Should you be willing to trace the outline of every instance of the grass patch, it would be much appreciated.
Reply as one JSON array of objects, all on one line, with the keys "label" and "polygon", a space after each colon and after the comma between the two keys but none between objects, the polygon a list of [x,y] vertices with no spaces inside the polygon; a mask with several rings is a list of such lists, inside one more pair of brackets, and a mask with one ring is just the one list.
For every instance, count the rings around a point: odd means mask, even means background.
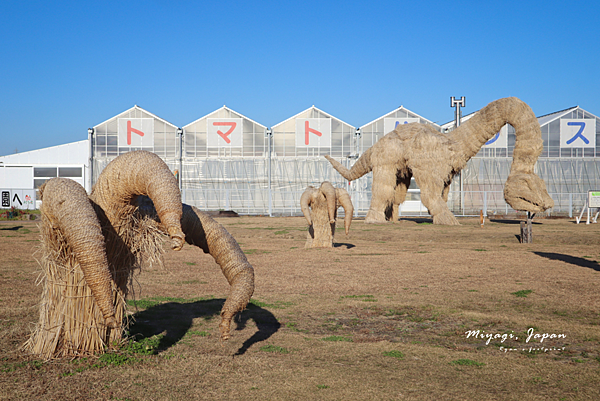
[{"label": "grass patch", "polygon": [[265,254],[272,253],[269,251],[261,250],[257,249],[249,249],[242,251],[247,255],[261,254]]},{"label": "grass patch", "polygon": [[361,300],[364,302],[377,302],[377,299],[374,298],[374,295],[350,295],[348,296],[342,296],[339,298],[344,299],[356,299]]},{"label": "grass patch", "polygon": [[127,300],[127,305],[143,309],[147,309],[167,302],[186,303],[190,303],[205,300],[209,300],[213,298],[212,296],[210,297],[201,297],[188,299],[184,298],[168,297],[153,297],[137,300]]},{"label": "grass patch", "polygon": [[341,336],[337,336],[336,335],[332,336],[326,337],[322,339],[323,341],[340,342],[353,342],[353,339],[349,337]]},{"label": "grass patch", "polygon": [[395,358],[400,359],[404,358],[405,355],[401,352],[397,350],[393,350],[391,351],[382,352],[384,356],[394,357]]},{"label": "grass patch", "polygon": [[530,294],[533,293],[533,290],[522,290],[511,293],[511,294],[516,296],[517,297],[526,297]]},{"label": "grass patch", "polygon": [[283,347],[272,345],[265,345],[267,346],[260,347],[260,350],[264,352],[280,353],[284,354],[288,354],[290,351]]},{"label": "grass patch", "polygon": [[327,385],[320,384],[316,386],[318,387],[316,388],[321,389],[326,389],[330,387]]},{"label": "grass patch", "polygon": [[269,303],[263,302],[256,299],[251,299],[248,305],[252,305],[263,308],[284,309],[288,307],[293,305],[293,303],[291,302],[277,301],[276,302],[271,304]]},{"label": "grass patch", "polygon": [[485,366],[485,363],[481,363],[473,360],[467,359],[459,359],[454,361],[450,362],[450,364],[462,366],[472,366],[481,367]]}]

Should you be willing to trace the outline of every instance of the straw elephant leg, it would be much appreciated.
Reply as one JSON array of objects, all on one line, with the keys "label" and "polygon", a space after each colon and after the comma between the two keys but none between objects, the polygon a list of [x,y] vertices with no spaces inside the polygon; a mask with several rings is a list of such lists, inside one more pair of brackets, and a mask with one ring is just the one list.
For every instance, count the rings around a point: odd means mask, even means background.
[{"label": "straw elephant leg", "polygon": [[396,221],[399,216],[399,205],[405,201],[408,188],[409,188],[412,174],[407,174],[409,175],[402,176],[398,174],[397,179],[397,183],[394,196],[393,209],[392,217],[392,221]]},{"label": "straw elephant leg", "polygon": [[421,201],[433,218],[433,224],[452,225],[461,225],[450,211],[444,198],[444,192],[447,192],[448,186],[445,186],[443,181],[438,180],[423,182],[419,179],[420,175],[418,172],[413,170],[417,184],[421,190]]},{"label": "straw elephant leg", "polygon": [[377,223],[386,222],[386,214],[391,214],[393,210],[393,205],[395,197],[396,181],[396,170],[386,166],[380,166],[373,168],[373,182],[372,187],[373,189],[371,205],[365,219],[365,223]]}]

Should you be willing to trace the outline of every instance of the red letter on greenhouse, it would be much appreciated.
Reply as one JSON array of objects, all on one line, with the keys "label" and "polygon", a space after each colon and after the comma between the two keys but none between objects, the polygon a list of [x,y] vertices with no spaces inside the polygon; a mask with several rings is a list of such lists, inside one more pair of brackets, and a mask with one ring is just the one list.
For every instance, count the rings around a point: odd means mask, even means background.
[{"label": "red letter on greenhouse", "polygon": [[231,141],[228,137],[233,131],[235,128],[237,124],[236,122],[214,122],[213,125],[216,126],[228,126],[230,127],[228,131],[224,133],[220,130],[217,131],[217,134],[223,138],[226,142],[227,144],[231,143]]},{"label": "red letter on greenhouse", "polygon": [[127,144],[130,145],[131,145],[131,134],[132,132],[141,136],[142,137],[144,136],[144,132],[141,131],[133,128],[131,126],[131,122],[129,119],[127,122]]},{"label": "red letter on greenhouse", "polygon": [[320,137],[321,135],[322,137],[322,133],[316,130],[309,127],[309,120],[305,121],[305,144],[308,145],[309,145],[309,134],[311,133],[315,134]]}]

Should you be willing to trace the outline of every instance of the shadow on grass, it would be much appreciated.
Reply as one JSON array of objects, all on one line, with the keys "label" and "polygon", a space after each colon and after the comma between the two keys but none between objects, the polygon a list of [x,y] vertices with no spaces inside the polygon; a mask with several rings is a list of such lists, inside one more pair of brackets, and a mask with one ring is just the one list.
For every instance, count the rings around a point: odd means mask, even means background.
[{"label": "shadow on grass", "polygon": [[22,228],[24,227],[22,226],[15,226],[13,227],[6,227],[0,228],[0,230],[6,230],[17,231]]},{"label": "shadow on grass", "polygon": [[536,255],[544,257],[548,259],[554,260],[558,260],[575,265],[592,269],[596,271],[600,271],[600,265],[595,261],[563,254],[556,253],[538,252],[534,252]]},{"label": "shadow on grass", "polygon": [[[523,220],[517,219],[489,219],[490,222],[503,224],[516,225],[520,225],[521,221],[526,221],[526,219],[521,219]],[[543,223],[539,222],[532,221],[532,225],[540,225]]]},{"label": "shadow on grass", "polygon": [[[163,333],[166,333],[161,339],[156,352],[163,351],[173,346],[183,338],[192,326],[194,319],[199,317],[220,319],[220,312],[226,299],[213,299],[187,303],[169,302],[150,307],[133,315],[134,319],[130,325],[129,332],[131,337],[138,341]],[[265,340],[278,331],[281,325],[270,311],[252,304],[248,304],[247,309],[236,315],[232,327],[237,326],[236,331],[242,331],[250,319],[254,321],[257,326],[258,330],[254,335],[245,341],[235,355],[243,355],[253,344]]]},{"label": "shadow on grass", "polygon": [[345,247],[346,249],[350,249],[355,247],[355,245],[354,244],[346,243],[335,243],[334,242],[333,247]]}]

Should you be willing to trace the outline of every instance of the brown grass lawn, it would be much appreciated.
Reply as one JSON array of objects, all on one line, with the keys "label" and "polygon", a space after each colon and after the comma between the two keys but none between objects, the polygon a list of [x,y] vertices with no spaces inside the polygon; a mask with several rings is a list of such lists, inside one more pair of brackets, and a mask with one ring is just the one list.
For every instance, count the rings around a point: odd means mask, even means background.
[{"label": "brown grass lawn", "polygon": [[[187,245],[179,252],[167,251],[164,264],[141,271],[135,283],[136,305],[130,308],[135,319],[128,332],[136,341],[120,352],[82,359],[42,361],[20,350],[37,319],[41,288],[36,285],[39,269],[34,255],[40,234],[35,222],[5,222],[0,224],[0,399],[29,400],[250,400],[539,400],[600,399],[600,224],[577,224],[568,220],[534,220],[534,244],[518,243],[519,221],[488,221],[482,229],[477,219],[463,219],[458,227],[434,226],[427,219],[375,225],[356,220],[346,238],[340,221],[334,249],[304,249],[307,228],[303,218],[240,217],[218,219],[240,243],[256,272],[256,289],[251,306],[236,319],[237,327],[228,343],[219,343],[218,315],[229,286],[211,257]],[[479,339],[465,334],[479,329]]]}]

